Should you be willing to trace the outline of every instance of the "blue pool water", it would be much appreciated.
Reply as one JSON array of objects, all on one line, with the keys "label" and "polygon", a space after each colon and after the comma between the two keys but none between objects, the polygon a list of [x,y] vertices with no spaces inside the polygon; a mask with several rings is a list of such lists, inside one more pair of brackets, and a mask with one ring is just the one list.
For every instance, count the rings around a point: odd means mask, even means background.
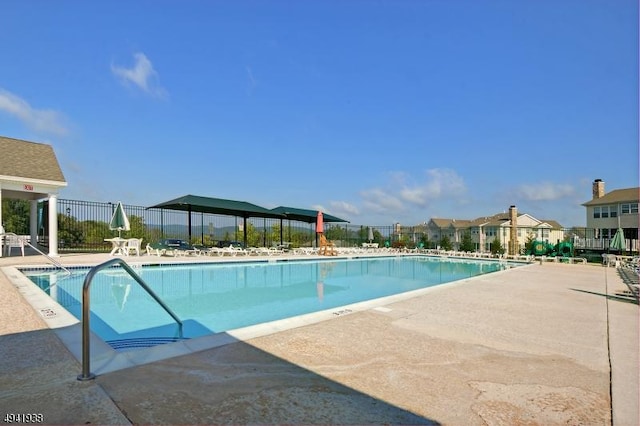
[{"label": "blue pool water", "polygon": [[[347,305],[441,284],[517,266],[517,263],[458,259],[447,259],[423,256],[323,260],[233,263],[211,263],[172,265],[149,265],[136,269],[138,274],[184,323],[181,337],[192,338]],[[118,349],[123,342],[154,338],[157,342],[171,341],[179,337],[178,327],[169,315],[120,267],[101,270],[94,278],[91,285],[91,330]],[[75,271],[71,276],[49,271],[22,271],[28,277],[77,318],[81,318],[82,285],[89,268]]]}]

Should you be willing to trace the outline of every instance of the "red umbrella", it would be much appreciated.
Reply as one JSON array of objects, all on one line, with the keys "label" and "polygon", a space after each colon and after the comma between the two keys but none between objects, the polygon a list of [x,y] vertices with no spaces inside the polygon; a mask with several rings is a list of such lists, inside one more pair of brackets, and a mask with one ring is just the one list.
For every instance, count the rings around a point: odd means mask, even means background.
[{"label": "red umbrella", "polygon": [[318,211],[316,223],[316,233],[323,233],[324,229],[323,218],[323,213],[320,211]]}]

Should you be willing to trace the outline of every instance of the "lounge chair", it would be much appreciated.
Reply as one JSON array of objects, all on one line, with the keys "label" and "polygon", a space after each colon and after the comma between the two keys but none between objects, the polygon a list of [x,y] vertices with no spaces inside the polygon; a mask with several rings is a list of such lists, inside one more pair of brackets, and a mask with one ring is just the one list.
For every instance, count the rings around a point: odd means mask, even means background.
[{"label": "lounge chair", "polygon": [[174,256],[184,256],[193,255],[197,256],[200,255],[200,250],[194,247],[194,246],[183,240],[165,240],[165,244],[166,244],[173,248],[173,252]]},{"label": "lounge chair", "polygon": [[632,265],[623,265],[617,268],[618,273],[624,283],[628,288],[630,293],[637,302],[640,300],[640,273],[637,267],[635,267]]},{"label": "lounge chair", "polygon": [[293,249],[292,252],[295,255],[312,255],[317,254],[317,248],[309,247],[299,247]]},{"label": "lounge chair", "polygon": [[332,256],[336,256],[338,253],[334,243],[331,241],[327,240],[325,236],[321,233],[319,245],[318,255]]},{"label": "lounge chair", "polygon": [[167,246],[165,246],[160,243],[156,243],[152,244],[147,244],[146,247],[146,251],[148,255],[152,255],[161,256],[165,254],[167,249]]},{"label": "lounge chair", "polygon": [[250,255],[261,256],[270,256],[271,254],[270,250],[268,248],[264,247],[250,247],[248,250]]},{"label": "lounge chair", "polygon": [[223,255],[228,255],[232,256],[241,255],[249,255],[249,251],[239,246],[237,247],[232,244],[227,247],[222,249]]},{"label": "lounge chair", "polygon": [[187,255],[199,255],[201,251],[188,244],[186,241],[177,239],[166,239],[159,242],[147,245],[146,249],[148,254],[154,254],[157,256],[168,255],[170,254],[174,256]]},{"label": "lounge chair", "polygon": [[271,247],[267,249],[269,253],[269,255],[282,255],[286,253],[286,250],[282,248],[276,247]]},{"label": "lounge chair", "polygon": [[223,256],[224,254],[224,249],[223,249],[219,247],[210,247],[205,250],[201,251],[205,254],[211,256]]}]

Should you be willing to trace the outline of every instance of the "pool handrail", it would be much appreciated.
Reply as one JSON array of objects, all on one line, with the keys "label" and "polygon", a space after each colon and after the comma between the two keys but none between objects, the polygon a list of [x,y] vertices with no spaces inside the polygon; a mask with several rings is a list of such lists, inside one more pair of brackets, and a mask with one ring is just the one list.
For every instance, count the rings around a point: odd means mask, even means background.
[{"label": "pool handrail", "polygon": [[11,236],[22,239],[21,240],[23,244],[28,246],[46,258],[55,266],[65,271],[67,274],[71,275],[71,271],[64,266],[62,264],[43,252],[24,238],[12,232],[7,232],[3,233],[0,233],[0,238],[6,236]]},{"label": "pool handrail", "polygon": [[84,280],[82,294],[82,373],[76,377],[78,380],[83,381],[94,379],[95,375],[90,370],[90,295],[89,291],[92,280],[99,271],[108,267],[118,264],[145,290],[151,295],[154,299],[179,325],[179,334],[182,339],[183,335],[183,323],[177,316],[153,291],[135,271],[122,259],[115,258],[93,267],[87,274]]}]

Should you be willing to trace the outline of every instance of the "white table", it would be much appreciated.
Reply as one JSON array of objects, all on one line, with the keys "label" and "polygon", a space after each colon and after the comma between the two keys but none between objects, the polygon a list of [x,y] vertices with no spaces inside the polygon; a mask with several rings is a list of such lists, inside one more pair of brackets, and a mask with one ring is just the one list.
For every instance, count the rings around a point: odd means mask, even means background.
[{"label": "white table", "polygon": [[128,240],[118,237],[113,237],[115,238],[104,239],[105,242],[111,242],[113,247],[110,253],[111,256],[118,254],[122,255],[123,254],[128,254],[125,248]]}]

